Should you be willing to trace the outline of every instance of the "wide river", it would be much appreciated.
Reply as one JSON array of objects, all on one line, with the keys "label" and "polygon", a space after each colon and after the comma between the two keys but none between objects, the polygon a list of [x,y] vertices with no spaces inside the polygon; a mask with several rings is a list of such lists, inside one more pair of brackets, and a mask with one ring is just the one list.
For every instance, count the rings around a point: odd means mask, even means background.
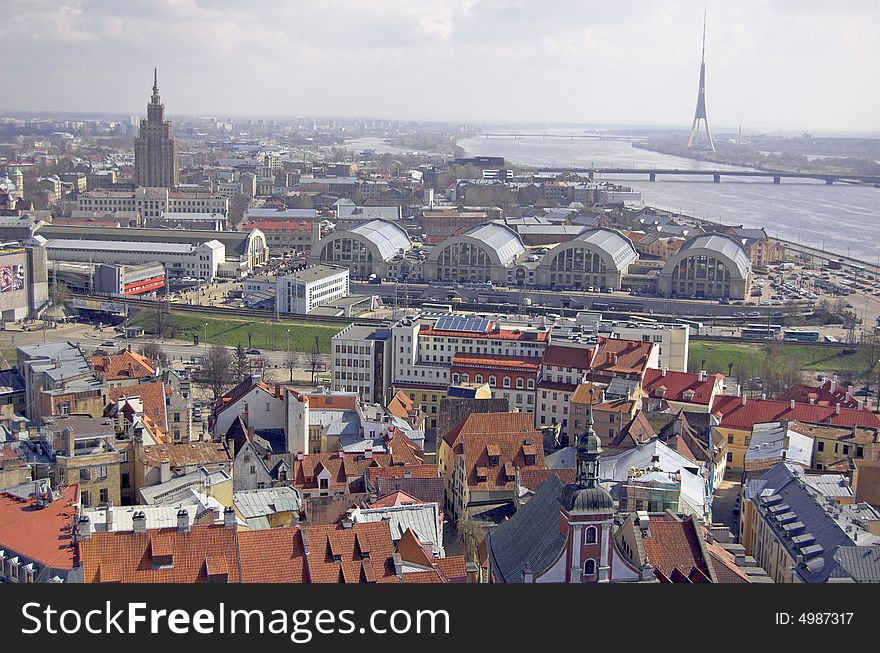
[{"label": "wide river", "polygon": [[[836,184],[829,186],[822,181],[786,180],[776,186],[770,179],[723,178],[716,185],[711,178],[659,177],[656,182],[649,182],[644,175],[614,175],[607,179],[629,186],[641,193],[645,204],[727,224],[766,228],[769,235],[851,256],[873,263],[880,261],[880,188]],[[503,156],[509,161],[532,166],[564,167],[596,167],[723,168],[728,167],[638,149],[623,141],[531,137],[505,138],[470,137],[458,141],[468,156],[483,155]],[[549,134],[570,132],[545,130]]]}]

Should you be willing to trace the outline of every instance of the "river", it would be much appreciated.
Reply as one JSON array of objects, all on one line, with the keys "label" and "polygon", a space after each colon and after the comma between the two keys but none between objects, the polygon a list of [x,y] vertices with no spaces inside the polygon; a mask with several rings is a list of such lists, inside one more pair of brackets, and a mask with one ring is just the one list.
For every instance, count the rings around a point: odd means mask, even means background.
[{"label": "river", "polygon": [[[645,204],[727,224],[766,228],[769,235],[812,246],[874,263],[880,262],[880,249],[874,229],[880,229],[880,188],[836,184],[829,186],[821,181],[784,179],[780,185],[763,178],[723,178],[717,185],[710,178],[697,180],[691,177],[659,177],[656,182],[650,182],[643,176],[614,175],[607,178],[641,192]],[[525,165],[556,167],[647,167],[692,169],[709,168],[735,168],[638,149],[625,141],[552,138],[543,139],[539,136],[511,138],[468,137],[457,141],[468,156],[483,155],[503,156],[509,161]],[[547,133],[568,134],[571,130],[543,130]]]}]

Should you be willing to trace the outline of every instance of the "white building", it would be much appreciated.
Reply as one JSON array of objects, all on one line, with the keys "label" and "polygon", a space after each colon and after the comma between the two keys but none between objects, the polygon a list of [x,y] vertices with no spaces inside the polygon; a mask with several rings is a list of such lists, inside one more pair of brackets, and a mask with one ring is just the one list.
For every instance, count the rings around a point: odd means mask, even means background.
[{"label": "white building", "polygon": [[148,188],[140,187],[132,191],[121,191],[102,189],[97,189],[81,193],[77,199],[77,210],[104,212],[117,211],[135,211],[140,213],[145,220],[160,218],[163,213],[219,213],[226,217],[228,210],[228,198],[224,195],[200,191],[177,191],[166,188]]},{"label": "white building", "polygon": [[571,341],[594,342],[600,337],[652,342],[657,353],[659,367],[682,372],[688,371],[689,332],[691,327],[681,323],[639,322],[608,320],[602,319],[602,314],[595,312],[579,312],[572,325],[571,320],[559,321],[552,331],[552,336],[555,341]]},{"label": "white building", "polygon": [[279,277],[276,281],[276,301],[278,305],[278,313],[290,313],[305,314],[324,304],[347,297],[350,291],[349,272],[347,268],[332,266],[316,265],[283,277]]},{"label": "white building", "polygon": [[217,240],[212,240],[196,245],[183,243],[153,242],[133,242],[102,240],[50,240],[47,245],[49,260],[132,265],[139,265],[152,262],[158,262],[164,265],[167,278],[188,277],[210,280],[217,276],[219,267],[226,259],[225,246]]},{"label": "white building", "polygon": [[331,355],[332,371],[331,390],[357,392],[362,401],[386,404],[391,394],[392,369],[391,332],[390,326],[379,326],[350,324],[331,339]]},{"label": "white building", "polygon": [[150,227],[160,226],[173,228],[180,227],[187,229],[218,231],[224,231],[227,227],[227,218],[225,213],[206,213],[172,212],[168,212],[162,212],[158,218],[150,218],[145,221],[145,226]]}]

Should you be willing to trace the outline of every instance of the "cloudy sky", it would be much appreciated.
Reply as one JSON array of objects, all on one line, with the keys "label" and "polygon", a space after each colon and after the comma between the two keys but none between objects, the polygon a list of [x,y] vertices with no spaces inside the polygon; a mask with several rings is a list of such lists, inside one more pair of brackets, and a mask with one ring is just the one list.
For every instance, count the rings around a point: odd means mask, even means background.
[{"label": "cloudy sky", "polygon": [[0,110],[144,112],[155,65],[165,106],[171,114],[355,116],[433,120],[689,126],[695,105],[703,9],[708,8],[707,99],[709,118],[716,131],[725,128],[880,132],[880,85],[875,67],[880,58],[880,0],[707,0],[703,3],[680,0],[626,0],[618,2],[583,0],[319,0],[0,0],[0,39],[7,54]]}]

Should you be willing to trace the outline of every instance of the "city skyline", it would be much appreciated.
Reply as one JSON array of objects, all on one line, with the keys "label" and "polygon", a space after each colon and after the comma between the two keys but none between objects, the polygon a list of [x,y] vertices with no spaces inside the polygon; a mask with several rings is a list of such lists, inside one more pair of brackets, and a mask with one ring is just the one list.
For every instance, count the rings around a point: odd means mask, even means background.
[{"label": "city skyline", "polygon": [[[532,3],[434,2],[412,7],[404,3],[356,4],[337,2],[334,7],[288,7],[259,2],[242,11],[233,3],[168,2],[112,3],[85,1],[63,4],[11,1],[10,17],[0,29],[0,34],[13,50],[27,49],[39,33],[41,49],[10,70],[9,83],[20,92],[8,97],[0,111],[141,113],[144,84],[154,66],[161,69],[170,115],[271,116],[315,115],[451,122],[577,124],[687,127],[693,115],[694,70],[698,67],[703,8],[637,2],[626,15],[609,15],[590,3],[562,3],[551,14]],[[880,85],[863,83],[856,62],[880,56],[870,30],[880,16],[880,6],[865,2],[832,9],[816,1],[793,6],[770,0],[754,0],[734,6],[709,1],[706,67],[715,129],[857,132],[880,132],[872,108],[880,99]],[[95,70],[96,57],[101,57],[101,75],[81,71]]]}]

